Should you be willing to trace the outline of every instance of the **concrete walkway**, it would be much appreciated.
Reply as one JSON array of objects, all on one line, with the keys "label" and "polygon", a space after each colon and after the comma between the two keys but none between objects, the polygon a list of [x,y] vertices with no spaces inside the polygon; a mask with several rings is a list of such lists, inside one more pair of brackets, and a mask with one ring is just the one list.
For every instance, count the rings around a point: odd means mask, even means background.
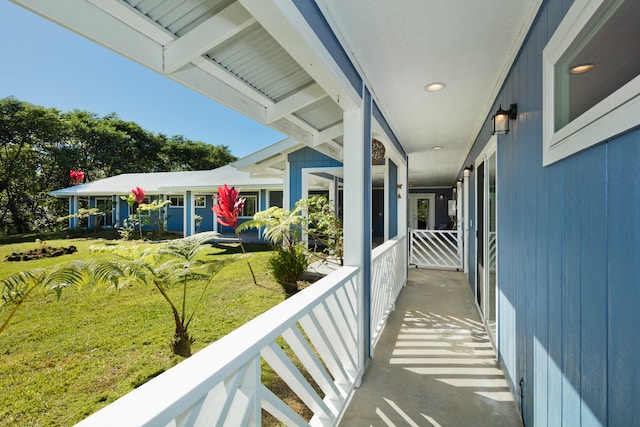
[{"label": "concrete walkway", "polygon": [[357,391],[340,425],[345,427],[360,426],[522,426],[521,420],[503,373],[496,361],[493,348],[476,310],[472,293],[466,283],[462,272],[410,269],[408,284],[402,292],[365,373],[362,385]]}]

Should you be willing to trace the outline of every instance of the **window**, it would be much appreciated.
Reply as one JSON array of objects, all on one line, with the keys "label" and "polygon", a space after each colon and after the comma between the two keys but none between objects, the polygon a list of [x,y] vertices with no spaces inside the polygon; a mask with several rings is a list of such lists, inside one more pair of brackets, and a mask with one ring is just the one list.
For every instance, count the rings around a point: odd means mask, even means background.
[{"label": "window", "polygon": [[243,197],[247,200],[246,201],[242,210],[241,216],[254,216],[257,211],[257,196],[255,195],[249,195]]},{"label": "window", "polygon": [[636,0],[576,0],[543,52],[543,95],[544,99],[543,120],[543,164],[547,165],[594,145],[640,124],[640,57],[637,53],[637,45],[640,38],[640,3]]},{"label": "window", "polygon": [[199,208],[203,208],[206,207],[206,196],[195,196],[194,203],[195,203],[195,207]]},{"label": "window", "polygon": [[169,206],[174,207],[183,207],[184,205],[184,197],[182,196],[172,196],[170,197],[171,205]]}]

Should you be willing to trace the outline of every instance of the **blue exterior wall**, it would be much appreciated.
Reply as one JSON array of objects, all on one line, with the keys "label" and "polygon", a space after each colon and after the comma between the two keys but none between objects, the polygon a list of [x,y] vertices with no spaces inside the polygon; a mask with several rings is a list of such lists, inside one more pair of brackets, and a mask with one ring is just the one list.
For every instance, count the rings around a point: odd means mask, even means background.
[{"label": "blue exterior wall", "polygon": [[288,155],[288,160],[290,164],[290,172],[289,176],[290,184],[290,206],[287,208],[292,210],[296,202],[302,198],[302,168],[327,167],[342,167],[342,163],[308,147],[305,147]]},{"label": "blue exterior wall", "polygon": [[168,217],[167,222],[167,231],[182,231],[184,222],[184,212],[185,206],[171,206],[170,204],[167,208],[167,212]]},{"label": "blue exterior wall", "polygon": [[[623,426],[640,425],[640,341],[637,329],[640,324],[640,287],[637,283],[640,272],[640,173],[640,129],[635,129],[546,167],[542,167],[542,50],[571,5],[568,0],[550,0],[542,3],[541,9],[497,99],[492,112],[502,105],[518,102],[518,117],[510,134],[498,136],[498,351],[526,425],[600,425]],[[490,137],[488,117],[465,164],[472,164]],[[474,224],[468,235],[475,236],[474,177],[472,172],[470,187],[470,217]],[[470,259],[474,259],[475,242],[471,241]],[[474,269],[469,272],[470,284],[475,277]]]},{"label": "blue exterior wall", "polygon": [[396,165],[389,159],[389,183],[390,191],[388,192],[389,218],[388,222],[389,226],[389,238],[397,237],[398,231],[398,226],[397,228],[398,218],[397,212],[398,206],[397,192],[398,174],[398,169]]},{"label": "blue exterior wall", "polygon": [[441,225],[445,225],[449,223],[448,208],[448,200],[451,200],[453,192],[451,188],[409,188],[409,194],[416,194],[431,193],[435,194],[435,229],[438,229]]}]

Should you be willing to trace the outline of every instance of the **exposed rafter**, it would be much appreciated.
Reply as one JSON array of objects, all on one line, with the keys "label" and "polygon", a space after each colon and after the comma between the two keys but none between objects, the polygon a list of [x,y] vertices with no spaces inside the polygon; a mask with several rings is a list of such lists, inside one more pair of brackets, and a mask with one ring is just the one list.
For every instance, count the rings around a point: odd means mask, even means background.
[{"label": "exposed rafter", "polygon": [[169,74],[190,62],[195,58],[200,57],[206,52],[245,29],[257,21],[238,3],[233,3],[217,15],[213,16],[184,35],[167,44],[164,50],[164,72]]}]

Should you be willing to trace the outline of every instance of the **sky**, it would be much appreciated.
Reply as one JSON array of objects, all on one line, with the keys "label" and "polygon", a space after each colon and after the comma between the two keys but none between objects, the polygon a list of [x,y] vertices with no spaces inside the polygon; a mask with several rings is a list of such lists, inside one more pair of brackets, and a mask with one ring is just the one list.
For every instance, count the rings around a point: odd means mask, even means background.
[{"label": "sky", "polygon": [[234,156],[242,157],[284,139],[283,135],[134,62],[6,0],[0,0],[0,99],[11,95],[19,100],[63,111],[84,110],[103,116],[114,112],[123,120],[136,122],[146,130],[171,136],[182,135],[188,139],[218,145],[227,145]]}]

